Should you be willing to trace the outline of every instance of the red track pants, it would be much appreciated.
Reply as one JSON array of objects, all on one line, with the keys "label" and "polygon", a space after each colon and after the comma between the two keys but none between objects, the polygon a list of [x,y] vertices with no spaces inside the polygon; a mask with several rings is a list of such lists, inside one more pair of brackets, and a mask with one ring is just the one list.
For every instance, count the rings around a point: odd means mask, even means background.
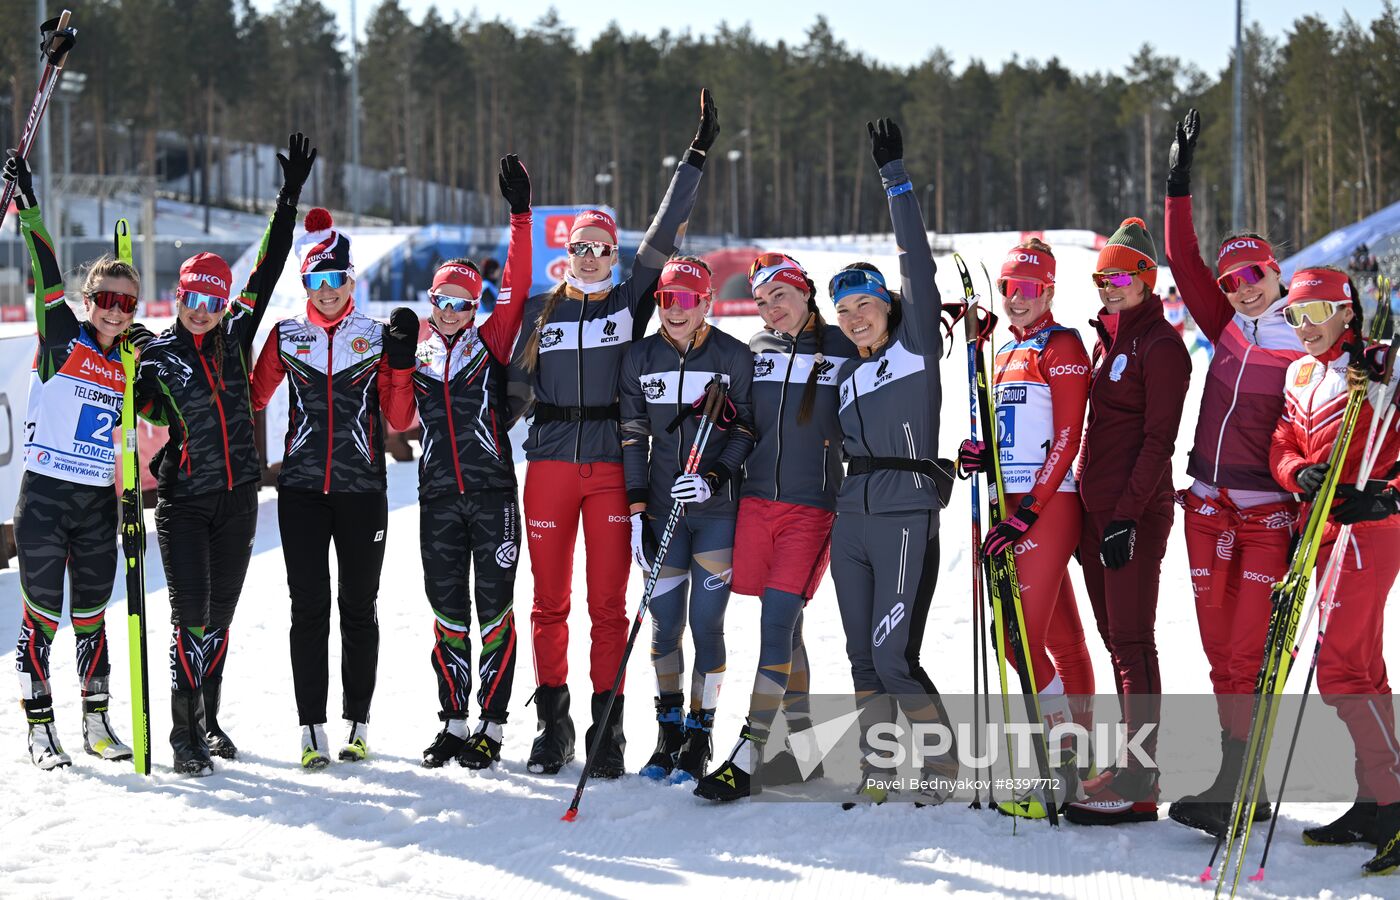
[{"label": "red track pants", "polygon": [[[1083,509],[1075,492],[1056,492],[1044,507],[1037,521],[1014,550],[1024,618],[1029,645],[1027,649],[1038,690],[1044,690],[1058,673],[1066,694],[1072,697],[1088,697],[1094,694],[1094,676],[1073,588],[1068,572],[1068,564],[1080,540]],[[1007,509],[1017,509],[1024,494],[1009,494]]]},{"label": "red track pants", "polygon": [[1186,491],[1177,500],[1185,507],[1185,534],[1200,637],[1210,666],[1210,676],[1217,703],[1220,727],[1234,738],[1247,740],[1253,699],[1271,608],[1272,585],[1281,579],[1289,565],[1289,546],[1298,505],[1290,502],[1274,503],[1239,510],[1224,491],[1218,498],[1203,498]]},{"label": "red track pants", "polygon": [[[1392,518],[1381,524],[1355,528],[1345,548],[1343,567],[1319,658],[1317,675],[1318,689],[1325,702],[1335,708],[1351,734],[1355,747],[1355,769],[1360,795],[1383,804],[1400,803],[1400,745],[1396,736],[1394,709],[1383,653],[1384,606],[1400,569],[1400,522]],[[1320,581],[1334,547],[1335,525],[1319,553],[1315,578]]]},{"label": "red track pants", "polygon": [[576,464],[562,461],[533,461],[528,464],[524,494],[524,506],[534,592],[531,626],[537,685],[563,686],[567,679],[568,618],[570,607],[574,552],[581,512],[586,552],[587,603],[591,624],[590,677],[595,693],[610,690],[621,662],[628,631],[626,592],[631,564],[630,525],[621,463]]}]

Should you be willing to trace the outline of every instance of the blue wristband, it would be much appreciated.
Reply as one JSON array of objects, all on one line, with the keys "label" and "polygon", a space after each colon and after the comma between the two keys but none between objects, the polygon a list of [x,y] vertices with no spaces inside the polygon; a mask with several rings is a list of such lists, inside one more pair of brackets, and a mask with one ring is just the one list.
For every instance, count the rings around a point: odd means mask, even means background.
[{"label": "blue wristband", "polygon": [[887,197],[892,198],[902,194],[907,193],[913,190],[912,181],[906,181],[886,189]]}]

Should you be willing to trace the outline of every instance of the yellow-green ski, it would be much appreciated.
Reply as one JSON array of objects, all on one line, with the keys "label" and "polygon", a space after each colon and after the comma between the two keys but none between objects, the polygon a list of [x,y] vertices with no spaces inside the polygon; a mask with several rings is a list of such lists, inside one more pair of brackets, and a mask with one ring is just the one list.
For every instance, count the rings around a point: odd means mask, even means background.
[{"label": "yellow-green ski", "polygon": [[[122,456],[121,539],[125,558],[128,616],[128,628],[133,735],[133,761],[136,772],[145,775],[151,774],[150,748],[151,744],[149,687],[147,680],[148,658],[145,619],[144,554],[145,548],[145,532],[140,480],[134,388],[136,380],[136,353],[129,341],[122,341],[121,352],[125,381],[121,420],[123,441]],[[114,234],[114,253],[119,260],[134,265],[129,224],[124,217],[116,223]]]}]

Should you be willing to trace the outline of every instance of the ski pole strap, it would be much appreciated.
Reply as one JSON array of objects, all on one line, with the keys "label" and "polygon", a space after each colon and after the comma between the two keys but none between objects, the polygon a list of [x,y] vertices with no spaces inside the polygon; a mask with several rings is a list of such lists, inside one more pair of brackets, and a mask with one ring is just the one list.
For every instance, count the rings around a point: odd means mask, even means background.
[{"label": "ski pole strap", "polygon": [[603,406],[560,406],[538,402],[534,409],[534,418],[537,423],[557,422],[620,421],[620,405],[616,403]]},{"label": "ski pole strap", "polygon": [[881,457],[858,456],[849,458],[847,474],[851,476],[871,474],[882,470],[905,471],[920,474],[933,480],[942,506],[948,506],[954,481],[954,463],[950,460],[911,459],[902,457]]}]

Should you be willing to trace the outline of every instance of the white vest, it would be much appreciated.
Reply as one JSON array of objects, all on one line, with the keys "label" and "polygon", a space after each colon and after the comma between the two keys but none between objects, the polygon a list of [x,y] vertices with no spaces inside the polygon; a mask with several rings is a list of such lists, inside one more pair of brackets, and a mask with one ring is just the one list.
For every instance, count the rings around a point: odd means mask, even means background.
[{"label": "white vest", "polygon": [[97,486],[112,486],[115,482],[117,455],[115,432],[119,429],[126,379],[119,352],[114,348],[109,356],[103,353],[84,328],[73,342],[66,362],[46,381],[41,381],[36,370],[32,371],[26,417],[25,470],[66,481]]}]

